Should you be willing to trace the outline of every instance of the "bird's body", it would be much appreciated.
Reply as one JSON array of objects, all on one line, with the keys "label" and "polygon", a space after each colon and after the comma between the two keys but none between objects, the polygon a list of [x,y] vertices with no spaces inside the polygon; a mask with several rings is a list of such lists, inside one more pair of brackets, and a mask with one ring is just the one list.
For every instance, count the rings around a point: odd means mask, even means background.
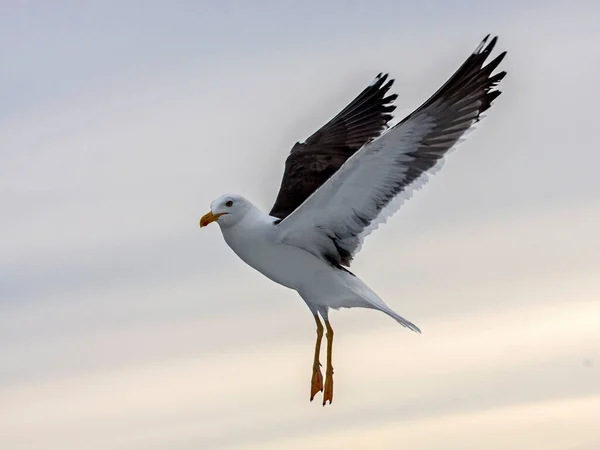
[{"label": "bird's body", "polygon": [[277,226],[278,219],[262,212],[243,197],[229,195],[228,198],[236,198],[237,202],[245,202],[249,207],[243,219],[232,226],[222,228],[223,237],[230,248],[247,264],[274,282],[296,291],[304,300],[311,310],[326,313],[328,308],[336,309],[358,307],[377,309],[389,315],[402,324],[417,331],[417,327],[401,317],[390,308],[364,283],[356,276],[341,266],[337,267],[301,248],[283,242],[282,229]]},{"label": "bird's body", "polygon": [[[419,328],[397,314],[365,284],[347,269],[360,249],[365,237],[399,208],[402,200],[427,181],[427,175],[482,117],[501,92],[494,88],[506,76],[505,72],[493,73],[505,56],[505,51],[484,65],[498,39],[488,40],[488,36],[439,90],[412,113],[391,128],[388,123],[395,108],[392,104],[398,95],[387,95],[393,81],[381,74],[335,117],[305,141],[294,145],[286,161],[284,174],[277,198],[269,214],[263,213],[244,197],[237,195],[223,195],[211,203],[211,211],[200,220],[200,227],[217,222],[228,245],[243,261],[273,281],[298,292],[314,316],[317,327],[317,335],[311,383],[311,401],[320,390],[324,393],[324,405],[333,398],[332,330],[328,317],[329,309],[360,307],[382,311],[407,328],[420,333]],[[319,352],[324,329],[319,316],[324,320],[327,331],[327,360],[326,379],[324,385],[320,369]]]},{"label": "bird's body", "polygon": [[230,248],[246,263],[276,283],[297,291],[302,291],[305,285],[309,284],[312,278],[324,269],[326,265],[310,254],[300,248],[279,244],[281,230],[274,225],[276,219],[265,214],[252,205],[252,209],[243,220],[237,226],[221,229],[224,239]]}]

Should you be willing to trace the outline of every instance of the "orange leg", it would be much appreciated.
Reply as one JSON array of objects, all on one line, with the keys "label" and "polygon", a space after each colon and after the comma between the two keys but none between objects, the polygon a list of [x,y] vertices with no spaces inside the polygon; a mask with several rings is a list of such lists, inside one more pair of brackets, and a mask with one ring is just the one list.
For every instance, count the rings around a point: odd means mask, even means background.
[{"label": "orange leg", "polygon": [[326,404],[328,400],[331,405],[333,398],[333,377],[332,354],[333,338],[334,334],[333,330],[328,320],[325,320],[325,324],[327,329],[327,359],[326,376],[324,388],[323,401],[323,406],[327,405]]},{"label": "orange leg", "polygon": [[320,350],[323,334],[323,326],[320,321],[317,314],[314,315],[317,326],[317,336],[315,348],[312,377],[311,382],[311,392],[310,401],[312,401],[317,393],[323,390],[323,379],[320,368],[321,365],[319,359],[320,354]]}]

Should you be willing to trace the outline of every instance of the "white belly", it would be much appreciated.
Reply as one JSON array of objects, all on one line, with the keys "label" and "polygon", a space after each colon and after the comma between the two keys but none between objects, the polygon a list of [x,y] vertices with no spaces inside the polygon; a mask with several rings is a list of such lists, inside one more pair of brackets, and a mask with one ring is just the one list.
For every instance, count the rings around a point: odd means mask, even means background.
[{"label": "white belly", "polygon": [[224,234],[225,240],[232,250],[246,263],[276,283],[301,292],[310,284],[320,279],[331,277],[331,267],[313,255],[304,250],[283,244],[274,244],[262,236],[255,236],[251,237],[247,235],[242,239],[235,235]]},{"label": "white belly", "polygon": [[246,263],[276,283],[297,291],[309,306],[314,305],[337,309],[341,307],[361,307],[377,309],[389,315],[403,325],[418,332],[418,328],[398,315],[385,304],[371,289],[350,273],[336,268],[305,250],[300,248],[280,243],[271,218],[262,215],[253,221],[243,221],[234,226],[220,228],[229,247]]},{"label": "white belly", "polygon": [[307,251],[297,247],[279,243],[275,230],[270,223],[263,227],[246,227],[240,226],[222,229],[223,236],[228,245],[243,261],[268,278],[281,285],[297,291],[304,300],[310,303],[333,308],[362,306],[371,307],[356,291],[367,287],[359,279],[344,271],[336,268]]}]

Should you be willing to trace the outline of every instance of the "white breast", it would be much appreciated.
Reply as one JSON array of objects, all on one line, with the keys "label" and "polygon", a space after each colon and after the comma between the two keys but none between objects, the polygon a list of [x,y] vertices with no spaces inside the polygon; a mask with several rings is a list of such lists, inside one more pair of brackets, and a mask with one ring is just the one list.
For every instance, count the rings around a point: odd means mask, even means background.
[{"label": "white breast", "polygon": [[222,229],[222,233],[227,244],[243,261],[276,283],[301,292],[305,285],[326,272],[330,272],[331,268],[327,264],[308,252],[299,248],[280,243],[278,237],[278,229],[272,222],[270,217],[265,215],[264,217],[247,217],[234,226]]}]

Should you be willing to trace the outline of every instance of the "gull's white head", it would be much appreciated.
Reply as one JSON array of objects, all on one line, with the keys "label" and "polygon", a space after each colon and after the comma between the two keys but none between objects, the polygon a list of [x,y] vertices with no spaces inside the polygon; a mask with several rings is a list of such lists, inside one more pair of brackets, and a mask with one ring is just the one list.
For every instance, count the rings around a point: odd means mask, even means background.
[{"label": "gull's white head", "polygon": [[225,228],[230,227],[238,223],[254,206],[242,196],[235,194],[226,194],[219,197],[212,202],[210,206],[210,211],[200,219],[200,226],[201,228],[206,226],[213,222],[217,222],[221,228]]}]

